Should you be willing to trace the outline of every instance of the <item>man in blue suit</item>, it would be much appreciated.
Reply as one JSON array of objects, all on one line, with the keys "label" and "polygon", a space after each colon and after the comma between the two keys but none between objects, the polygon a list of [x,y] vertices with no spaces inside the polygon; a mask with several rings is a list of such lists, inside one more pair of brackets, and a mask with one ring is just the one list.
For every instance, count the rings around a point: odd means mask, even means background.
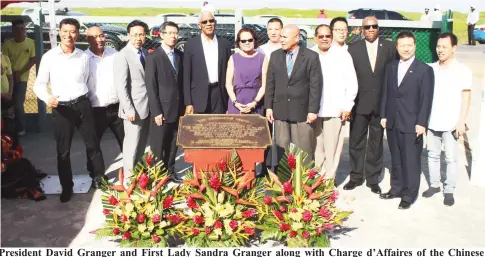
[{"label": "man in blue suit", "polygon": [[397,50],[400,57],[400,61],[394,61],[387,65],[383,86],[381,106],[381,124],[387,131],[387,137],[391,154],[392,165],[391,174],[391,188],[389,192],[380,195],[380,198],[385,199],[402,198],[398,209],[408,209],[416,201],[419,189],[421,172],[421,156],[423,145],[423,135],[426,130],[431,110],[434,88],[434,73],[431,67],[415,58],[416,42],[415,36],[411,32],[403,31],[397,37]]}]

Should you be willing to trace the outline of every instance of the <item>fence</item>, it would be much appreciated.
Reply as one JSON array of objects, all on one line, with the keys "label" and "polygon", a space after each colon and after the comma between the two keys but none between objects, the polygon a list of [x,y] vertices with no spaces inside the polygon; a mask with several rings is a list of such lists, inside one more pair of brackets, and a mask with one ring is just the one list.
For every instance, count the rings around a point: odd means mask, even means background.
[{"label": "fence", "polygon": [[[144,21],[149,25],[150,33],[143,47],[150,50],[160,46],[158,26],[165,21],[172,21],[180,25],[179,42],[176,47],[183,51],[185,42],[201,33],[196,24],[200,22],[198,16],[176,17],[148,17],[110,16],[71,16],[81,22],[80,36],[78,40],[77,47],[84,50],[88,47],[86,35],[87,28],[94,25],[101,26],[107,38],[107,46],[119,50],[127,44],[128,38],[125,25],[136,19]],[[436,61],[437,57],[435,49],[439,34],[444,30],[450,30],[453,21],[447,19],[451,16],[451,12],[442,17],[444,22],[418,21],[399,21],[383,20],[379,21],[380,31],[380,38],[394,41],[398,33],[404,30],[412,31],[417,38],[416,57],[422,61],[428,63]],[[266,26],[267,22],[271,17],[264,18],[248,17],[241,16],[241,11],[236,11],[236,14],[216,14],[216,36],[226,39],[235,47],[236,32],[242,27],[250,27],[254,29],[261,44],[268,40]],[[27,130],[38,131],[45,127],[45,114],[50,113],[50,109],[46,109],[44,104],[38,101],[32,91],[32,87],[35,80],[35,68],[32,68],[29,81],[25,105],[25,110],[32,121],[27,123]],[[31,22],[27,27],[27,35],[38,42],[43,40],[43,44],[37,44],[37,53],[46,51],[50,49],[49,28],[48,22],[44,22],[44,18],[39,13],[28,17],[22,16],[8,17],[2,16],[2,21],[20,18]],[[321,24],[329,24],[332,19],[300,18],[281,18],[284,24],[297,24],[301,30],[301,39],[300,46],[309,47],[314,44],[313,37],[315,27]],[[363,37],[360,28],[363,20],[349,19],[348,43],[351,43]],[[2,28],[2,40],[9,37],[8,31]],[[55,16],[56,24],[68,16]]]}]

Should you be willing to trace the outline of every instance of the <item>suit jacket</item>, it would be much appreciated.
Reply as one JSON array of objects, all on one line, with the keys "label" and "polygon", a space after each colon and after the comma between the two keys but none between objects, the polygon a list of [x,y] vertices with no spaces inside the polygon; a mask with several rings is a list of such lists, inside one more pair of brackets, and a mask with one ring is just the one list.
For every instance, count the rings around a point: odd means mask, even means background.
[{"label": "suit jacket", "polygon": [[267,80],[265,94],[265,108],[273,110],[274,119],[293,122],[303,122],[307,120],[308,113],[313,113],[318,114],[320,107],[321,98],[323,87],[323,80],[320,61],[318,53],[304,47],[300,47],[296,58],[294,64],[290,78],[288,78],[286,60],[286,52],[280,49],[273,52],[270,59],[267,74]]},{"label": "suit jacket", "polygon": [[[119,117],[125,119],[129,116],[135,115],[137,119],[143,119],[147,118],[149,113],[147,92],[145,82],[145,71],[136,52],[138,51],[130,44],[127,44],[115,57],[114,68],[116,72],[115,81],[117,92],[120,102]],[[148,56],[148,52],[144,49],[142,49],[145,56]]]},{"label": "suit jacket", "polygon": [[[207,106],[209,93],[209,78],[205,58],[212,58],[214,57],[204,55],[201,34],[187,41],[184,46],[184,65],[183,69],[184,97],[185,105],[193,105],[195,112],[201,113],[205,111]],[[224,106],[224,110],[227,110],[228,96],[225,86],[227,66],[228,61],[231,54],[231,48],[230,43],[221,37],[217,37],[218,47],[218,74],[219,90],[221,90],[222,102]]]},{"label": "suit jacket", "polygon": [[384,81],[382,98],[380,110],[381,117],[387,119],[386,127],[389,129],[395,128],[404,133],[416,133],[415,125],[427,127],[431,111],[434,89],[434,73],[432,68],[428,65],[414,58],[400,85],[398,87],[398,69],[399,61],[394,61],[386,66],[386,75]]},{"label": "suit jacket", "polygon": [[182,115],[184,110],[183,105],[183,53],[177,49],[174,49],[174,60],[175,70],[173,67],[163,47],[159,47],[146,58],[145,73],[146,71],[145,79],[147,88],[150,111],[152,118],[162,114],[165,119],[165,122],[170,123],[177,122],[179,117]]},{"label": "suit jacket", "polygon": [[373,73],[366,45],[366,40],[362,39],[348,46],[348,50],[352,57],[358,81],[358,93],[355,100],[354,111],[360,114],[369,114],[373,112],[378,115],[379,113],[381,95],[382,83],[386,65],[392,61],[398,59],[396,48],[394,43],[388,40],[378,39],[378,48],[374,72]]}]

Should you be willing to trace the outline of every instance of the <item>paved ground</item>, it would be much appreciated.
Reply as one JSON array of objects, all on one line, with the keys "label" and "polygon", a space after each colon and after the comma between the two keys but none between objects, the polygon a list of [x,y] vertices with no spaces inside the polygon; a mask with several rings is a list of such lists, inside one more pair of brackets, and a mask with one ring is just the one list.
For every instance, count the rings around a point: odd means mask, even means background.
[{"label": "paved ground", "polygon": [[[338,231],[331,244],[336,247],[485,247],[485,226],[483,226],[485,209],[485,188],[469,185],[469,165],[471,153],[463,147],[462,164],[456,194],[456,205],[452,207],[444,207],[440,194],[431,199],[420,198],[410,210],[402,211],[397,209],[399,200],[382,201],[365,186],[350,192],[342,190],[338,204],[343,208],[354,211],[343,231]],[[76,194],[69,204],[61,204],[57,195],[50,195],[46,201],[34,202],[27,200],[1,200],[1,247],[116,247],[118,243],[106,241],[96,241],[90,232],[103,224],[102,210],[98,192],[91,191],[87,194]],[[468,122],[470,129],[468,141],[471,147],[478,134],[478,125],[481,95],[484,73],[485,47],[472,48],[460,47],[457,58],[466,63],[473,69],[475,81],[473,90],[472,105]],[[56,174],[55,142],[51,133],[29,134],[22,139],[26,155],[37,167],[50,174]],[[107,164],[113,164],[107,169],[112,172],[121,165],[118,147],[112,134],[106,134],[103,140],[102,150]],[[76,134],[72,147],[72,166],[75,174],[85,174],[85,153],[81,138]],[[348,146],[346,142],[337,180],[343,182],[347,179],[349,167]],[[389,174],[387,169],[391,165],[386,141],[384,161],[386,168],[380,187],[385,191],[389,189]],[[188,167],[180,157],[177,165],[179,169]],[[426,181],[423,175],[420,192],[427,188]],[[427,172],[426,158],[423,152],[423,170]],[[108,173],[114,176],[114,172]]]}]

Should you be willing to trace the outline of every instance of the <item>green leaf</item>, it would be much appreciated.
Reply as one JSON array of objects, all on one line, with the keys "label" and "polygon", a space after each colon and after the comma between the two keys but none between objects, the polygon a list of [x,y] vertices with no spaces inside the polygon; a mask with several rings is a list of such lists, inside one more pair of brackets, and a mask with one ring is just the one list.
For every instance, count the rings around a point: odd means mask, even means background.
[{"label": "green leaf", "polygon": [[138,241],[136,246],[140,248],[149,248],[153,246],[153,242],[150,238],[149,240],[142,240]]},{"label": "green leaf", "polygon": [[327,235],[322,235],[318,236],[315,236],[311,246],[314,247],[327,248],[331,246],[330,242]]},{"label": "green leaf", "polygon": [[136,239],[140,239],[140,232],[138,231],[136,231],[132,233],[131,236],[132,238]]},{"label": "green leaf", "polygon": [[149,232],[143,232],[141,236],[142,236],[142,238],[146,239],[151,238],[151,236]]},{"label": "green leaf", "polygon": [[98,229],[95,233],[96,238],[97,240],[103,238],[115,236],[113,233],[113,229],[111,228],[101,228],[103,229]]},{"label": "green leaf", "polygon": [[268,239],[271,239],[280,240],[276,237],[278,237],[278,234],[279,230],[274,228],[266,228],[261,234],[261,243],[265,243]]},{"label": "green leaf", "polygon": [[128,240],[123,240],[121,241],[119,246],[124,248],[128,248],[133,246],[133,242],[132,242]]}]

